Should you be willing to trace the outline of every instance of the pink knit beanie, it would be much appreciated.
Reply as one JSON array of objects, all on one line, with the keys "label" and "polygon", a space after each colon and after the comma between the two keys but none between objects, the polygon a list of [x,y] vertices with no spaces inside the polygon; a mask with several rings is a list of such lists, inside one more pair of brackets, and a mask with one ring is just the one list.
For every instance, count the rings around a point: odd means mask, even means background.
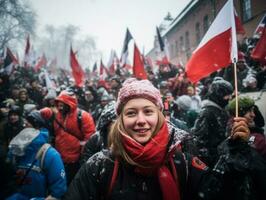
[{"label": "pink knit beanie", "polygon": [[146,80],[138,80],[134,78],[128,78],[123,84],[118,94],[118,97],[116,103],[116,112],[118,116],[121,112],[123,107],[129,100],[136,98],[143,98],[147,99],[151,101],[161,110],[163,109],[163,105],[160,92],[157,88],[154,87],[150,81]]}]

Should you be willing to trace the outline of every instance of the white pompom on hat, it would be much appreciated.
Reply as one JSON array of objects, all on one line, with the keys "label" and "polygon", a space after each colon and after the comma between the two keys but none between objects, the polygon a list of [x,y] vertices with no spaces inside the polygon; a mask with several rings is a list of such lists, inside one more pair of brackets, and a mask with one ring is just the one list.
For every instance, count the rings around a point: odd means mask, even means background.
[{"label": "white pompom on hat", "polygon": [[146,80],[138,80],[134,78],[128,78],[123,84],[118,94],[118,97],[116,103],[116,107],[115,105],[117,116],[121,113],[123,106],[130,100],[136,98],[144,98],[149,100],[155,104],[160,110],[163,110],[163,105],[160,92],[157,88],[153,86],[153,85],[150,81]]}]

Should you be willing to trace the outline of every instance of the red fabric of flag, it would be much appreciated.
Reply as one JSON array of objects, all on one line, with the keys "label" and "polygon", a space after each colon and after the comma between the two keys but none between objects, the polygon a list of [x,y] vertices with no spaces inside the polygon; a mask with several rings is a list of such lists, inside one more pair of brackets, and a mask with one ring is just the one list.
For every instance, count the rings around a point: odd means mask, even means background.
[{"label": "red fabric of flag", "polygon": [[72,48],[71,46],[70,53],[70,62],[72,70],[72,74],[75,81],[76,86],[81,87],[84,85],[84,80],[85,74],[82,68],[78,62],[78,61],[75,54],[74,53],[72,49]]},{"label": "red fabric of flag", "polygon": [[252,52],[251,56],[253,59],[258,61],[263,64],[266,64],[266,29],[265,26],[263,30],[260,38]]},{"label": "red fabric of flag", "polygon": [[134,46],[134,58],[133,69],[133,73],[136,78],[143,79],[147,79],[147,75],[144,68],[144,63],[141,56],[140,52],[137,46],[136,45],[135,43]]}]

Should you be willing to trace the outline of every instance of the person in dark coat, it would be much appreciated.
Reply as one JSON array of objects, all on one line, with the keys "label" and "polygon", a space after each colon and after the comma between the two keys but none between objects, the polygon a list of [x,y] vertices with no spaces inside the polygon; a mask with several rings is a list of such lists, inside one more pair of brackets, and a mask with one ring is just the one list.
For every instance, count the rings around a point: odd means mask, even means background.
[{"label": "person in dark coat", "polygon": [[115,106],[114,101],[112,101],[105,106],[99,118],[99,120],[96,127],[96,133],[94,133],[86,143],[83,150],[80,160],[80,163],[83,164],[93,155],[103,149],[107,148],[108,144],[108,133],[110,129],[112,122],[116,119]]},{"label": "person in dark coat", "polygon": [[229,101],[230,100],[233,89],[232,85],[228,82],[222,79],[218,79],[213,81],[209,89],[207,95],[207,99],[202,102],[202,107],[200,112],[198,116],[192,129],[192,133],[197,137],[197,144],[199,151],[199,156],[208,166],[213,167],[217,161],[219,156],[217,151],[217,147],[220,143],[226,139],[226,126],[229,119],[229,116],[225,108]]},{"label": "person in dark coat", "polygon": [[10,109],[8,113],[8,119],[6,123],[5,125],[4,123],[4,140],[6,151],[8,146],[8,145],[11,140],[24,128],[24,121],[22,117],[22,113],[20,107],[13,105]]},{"label": "person in dark coat", "polygon": [[[245,140],[248,136],[249,132],[245,121],[241,118],[236,118],[232,130],[232,135],[229,142],[225,143],[230,147],[228,154],[221,156],[221,159],[215,168],[211,170],[202,162],[197,158],[181,151],[182,143],[189,134],[179,129],[173,130],[166,122],[165,118],[162,112],[163,105],[159,90],[154,87],[148,80],[137,80],[132,78],[125,81],[119,92],[116,104],[116,112],[118,116],[111,129],[110,133],[110,148],[94,154],[80,170],[72,182],[68,190],[63,199],[67,200],[92,199],[97,200],[101,199],[130,200],[172,200],[205,199],[233,199],[223,193],[225,186],[230,185],[232,180],[223,181],[228,172],[245,170],[250,169],[251,162],[244,166],[239,168],[238,163],[247,158],[246,154],[242,154],[242,150],[249,151],[250,149]],[[262,168],[256,180],[255,185],[260,187],[259,183],[265,186],[266,169]],[[258,195],[265,195],[265,189],[259,191]],[[262,161],[254,157],[258,164]],[[257,168],[252,168],[251,172],[257,171]],[[231,151],[232,148],[238,151]]]}]

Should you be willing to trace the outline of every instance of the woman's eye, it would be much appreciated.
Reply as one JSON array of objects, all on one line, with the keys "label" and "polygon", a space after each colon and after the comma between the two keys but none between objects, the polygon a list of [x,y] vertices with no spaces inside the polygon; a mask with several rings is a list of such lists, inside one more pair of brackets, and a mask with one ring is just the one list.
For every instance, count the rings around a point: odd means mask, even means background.
[{"label": "woman's eye", "polygon": [[144,111],[146,112],[144,113],[149,114],[153,114],[154,112],[154,111],[149,109]]},{"label": "woman's eye", "polygon": [[135,114],[135,112],[131,111],[128,112],[127,111],[125,115],[128,116],[134,116]]}]

